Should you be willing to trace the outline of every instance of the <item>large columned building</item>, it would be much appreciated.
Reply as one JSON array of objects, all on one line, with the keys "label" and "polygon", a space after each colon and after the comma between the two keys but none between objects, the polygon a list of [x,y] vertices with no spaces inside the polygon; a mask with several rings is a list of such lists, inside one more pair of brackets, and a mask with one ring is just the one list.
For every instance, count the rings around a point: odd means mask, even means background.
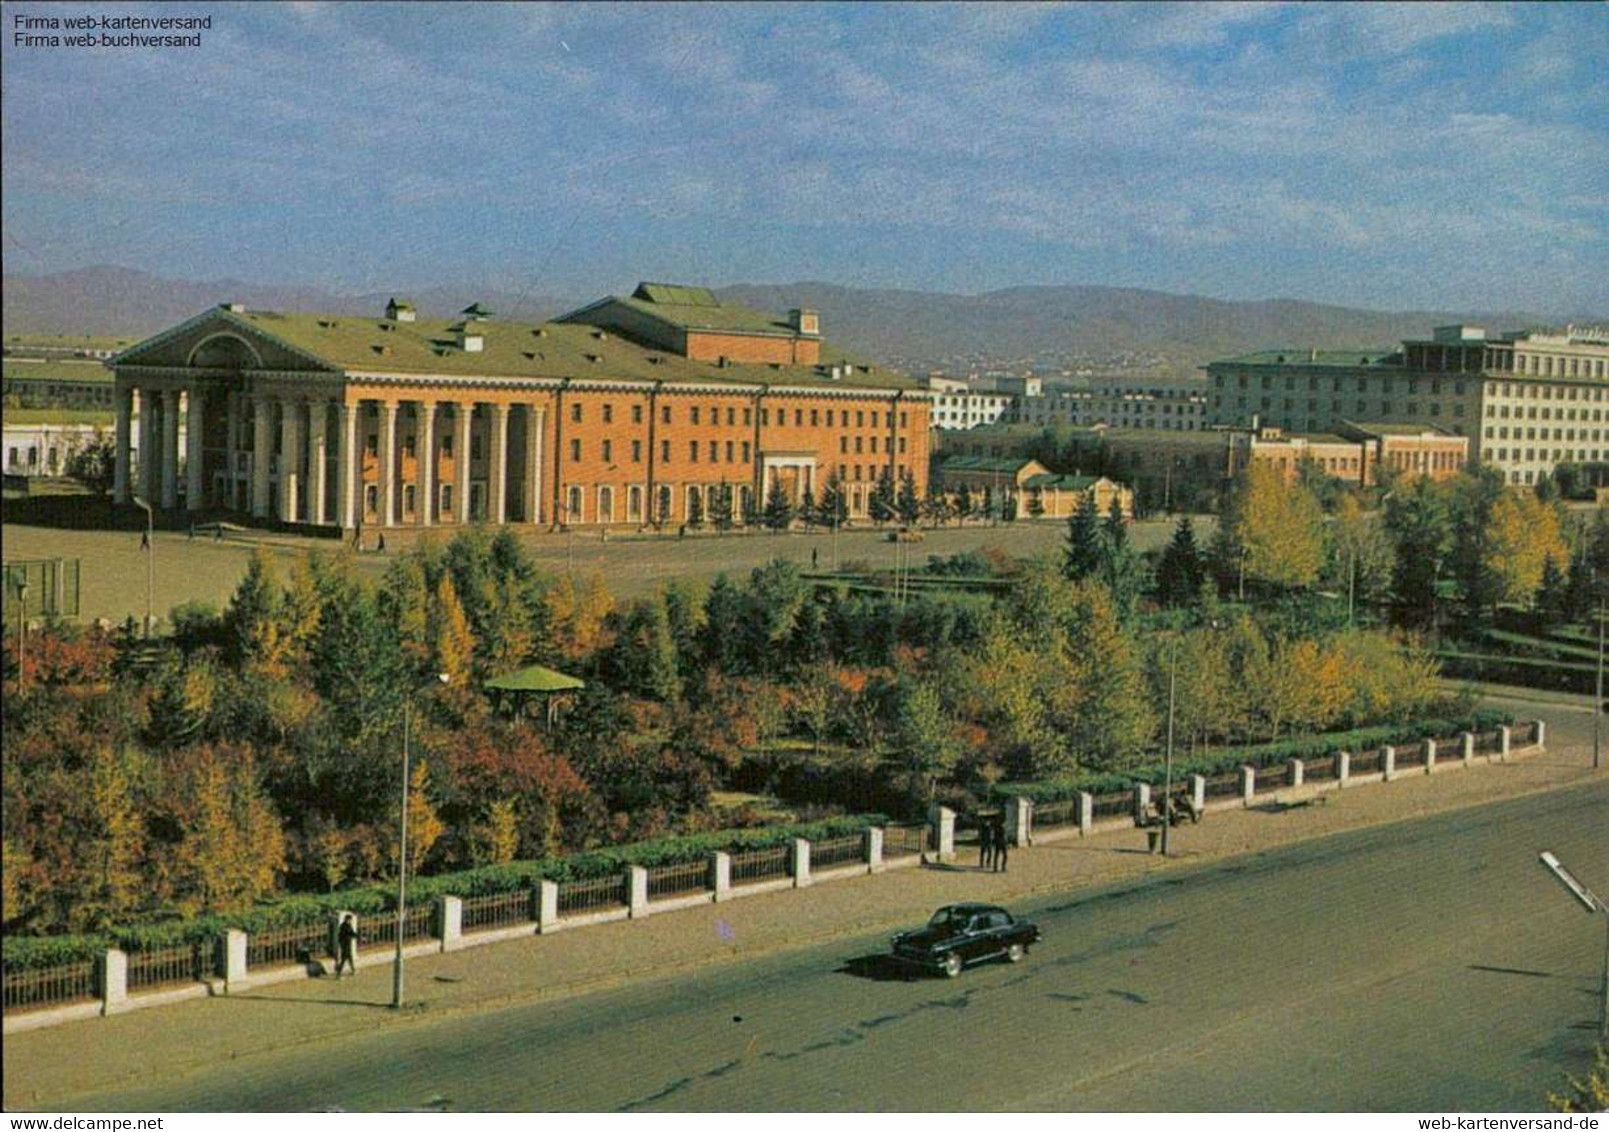
[{"label": "large columned building", "polygon": [[[381,317],[266,312],[221,304],[114,357],[118,449],[114,493],[120,503],[137,493],[166,511],[229,512],[267,522],[343,528],[492,523],[618,525],[680,524],[728,499],[740,523],[776,489],[797,505],[837,481],[853,517],[866,515],[876,479],[910,473],[926,489],[929,397],[902,376],[844,353],[820,339],[815,312],[796,309],[784,320],[725,303],[703,288],[643,284],[629,297],[610,297],[547,324],[504,322],[476,304],[454,322],[422,320],[406,300],[393,299]],[[139,407],[138,450],[129,444],[136,403]]]}]

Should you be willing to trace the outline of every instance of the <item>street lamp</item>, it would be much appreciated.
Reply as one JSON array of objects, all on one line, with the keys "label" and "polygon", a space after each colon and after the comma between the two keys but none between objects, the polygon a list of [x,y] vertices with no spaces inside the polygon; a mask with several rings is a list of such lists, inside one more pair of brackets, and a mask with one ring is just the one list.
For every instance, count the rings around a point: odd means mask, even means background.
[{"label": "street lamp", "polygon": [[1593,587],[1596,599],[1596,616],[1598,633],[1597,652],[1596,690],[1593,708],[1593,770],[1601,769],[1601,724],[1603,711],[1605,642],[1604,635],[1604,608],[1602,594],[1598,586],[1596,570],[1592,571]]},{"label": "street lamp", "polygon": [[145,512],[147,520],[147,528],[144,547],[147,557],[147,585],[145,622],[143,635],[149,639],[154,624],[153,607],[154,577],[154,525],[153,510],[149,502],[137,494],[132,500]]},{"label": "street lamp", "polygon": [[1161,854],[1165,859],[1169,853],[1169,836],[1172,820],[1173,795],[1172,790],[1177,666],[1180,640],[1176,637],[1170,651],[1165,768],[1165,780],[1162,811]]},{"label": "street lamp", "polygon": [[18,606],[17,651],[18,672],[17,677],[17,689],[20,693],[24,685],[24,667],[25,663],[24,650],[26,627],[26,600],[29,588],[25,573],[19,575],[16,587]]},{"label": "street lamp", "polygon": [[[403,946],[406,912],[407,820],[409,802],[411,721],[414,696],[419,692],[436,685],[428,684],[412,692],[404,701],[404,735],[399,822],[399,840],[397,910],[393,978],[392,1009],[401,1009],[404,990],[404,961]],[[442,685],[450,682],[449,673],[439,673],[436,680]]]},{"label": "street lamp", "polygon": [[1544,851],[1539,856],[1540,864],[1590,913],[1604,913],[1606,931],[1605,940],[1604,964],[1601,979],[1601,995],[1599,1029],[1599,1039],[1609,1040],[1609,905],[1583,884],[1550,852]]}]

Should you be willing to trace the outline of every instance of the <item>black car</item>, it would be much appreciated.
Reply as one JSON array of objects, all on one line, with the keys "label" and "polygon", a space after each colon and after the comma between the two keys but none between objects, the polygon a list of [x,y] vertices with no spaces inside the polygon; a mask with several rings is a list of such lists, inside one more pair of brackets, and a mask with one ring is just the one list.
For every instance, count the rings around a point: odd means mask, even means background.
[{"label": "black car", "polygon": [[1040,930],[1033,923],[1017,920],[1002,908],[994,905],[967,903],[944,906],[934,913],[924,928],[896,935],[892,941],[894,960],[908,968],[919,968],[953,978],[959,975],[965,965],[1003,956],[1010,963],[1020,962],[1030,946],[1041,939]]}]

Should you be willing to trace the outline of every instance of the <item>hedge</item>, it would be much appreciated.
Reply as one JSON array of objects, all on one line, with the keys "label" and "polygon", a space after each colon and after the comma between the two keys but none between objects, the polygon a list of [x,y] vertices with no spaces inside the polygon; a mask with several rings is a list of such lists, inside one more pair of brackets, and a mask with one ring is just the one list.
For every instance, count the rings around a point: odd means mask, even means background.
[{"label": "hedge", "polygon": [[[858,833],[866,827],[887,823],[885,815],[872,813],[755,829],[734,829],[648,841],[569,856],[523,861],[410,879],[409,901],[428,901],[439,895],[478,896],[528,889],[541,880],[565,882],[618,874],[629,864],[649,868],[701,860],[716,851],[741,852],[789,843],[794,839],[821,840]],[[216,938],[230,928],[256,932],[325,921],[336,911],[349,910],[366,917],[395,910],[395,887],[376,884],[324,894],[288,896],[239,913],[135,924],[98,933],[51,936],[7,936],[0,940],[0,959],[6,970],[45,968],[94,957],[113,946],[135,953]]]},{"label": "hedge", "polygon": [[[1481,709],[1462,719],[1422,719],[1409,724],[1380,726],[1286,740],[1249,747],[1220,749],[1190,758],[1175,758],[1173,766],[1174,781],[1196,774],[1211,777],[1248,765],[1258,768],[1284,764],[1290,760],[1320,758],[1345,750],[1356,751],[1427,738],[1490,730],[1513,721],[1512,713],[1495,709]],[[1039,781],[998,784],[996,793],[1010,797],[1026,797],[1039,803],[1069,800],[1084,792],[1094,795],[1123,793],[1138,783],[1157,785],[1166,781],[1165,763],[1151,763],[1122,771],[1093,773]]]},{"label": "hedge", "polygon": [[1539,659],[1532,657],[1511,655],[1497,656],[1445,650],[1435,652],[1444,676],[1593,695],[1596,687],[1596,667],[1594,663]]}]

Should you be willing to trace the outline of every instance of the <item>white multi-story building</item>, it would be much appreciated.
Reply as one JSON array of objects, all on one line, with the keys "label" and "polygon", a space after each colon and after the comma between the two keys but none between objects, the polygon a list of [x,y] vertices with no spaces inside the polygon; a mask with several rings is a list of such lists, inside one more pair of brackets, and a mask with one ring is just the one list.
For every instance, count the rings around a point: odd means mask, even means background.
[{"label": "white multi-story building", "polygon": [[1205,425],[1209,387],[1201,381],[1146,378],[1105,377],[1092,379],[1088,389],[1059,389],[1036,396],[1020,396],[1014,399],[1010,419],[1014,423],[1084,427],[1102,424],[1116,428],[1157,429],[1167,431],[1198,431]]},{"label": "white multi-story building", "polygon": [[1217,425],[1248,425],[1253,421],[1305,432],[1329,431],[1346,418],[1433,425],[1470,438],[1470,459],[1497,468],[1511,485],[1533,484],[1559,464],[1609,462],[1609,329],[1568,327],[1561,331],[1516,331],[1489,338],[1482,328],[1459,325],[1436,328],[1431,338],[1404,341],[1400,350],[1267,350],[1207,365],[1212,394],[1210,418]]},{"label": "white multi-story building", "polygon": [[1014,398],[1007,392],[975,390],[969,381],[932,374],[924,379],[923,384],[932,394],[932,427],[944,430],[965,429],[996,423],[1005,417],[1010,410]]}]

